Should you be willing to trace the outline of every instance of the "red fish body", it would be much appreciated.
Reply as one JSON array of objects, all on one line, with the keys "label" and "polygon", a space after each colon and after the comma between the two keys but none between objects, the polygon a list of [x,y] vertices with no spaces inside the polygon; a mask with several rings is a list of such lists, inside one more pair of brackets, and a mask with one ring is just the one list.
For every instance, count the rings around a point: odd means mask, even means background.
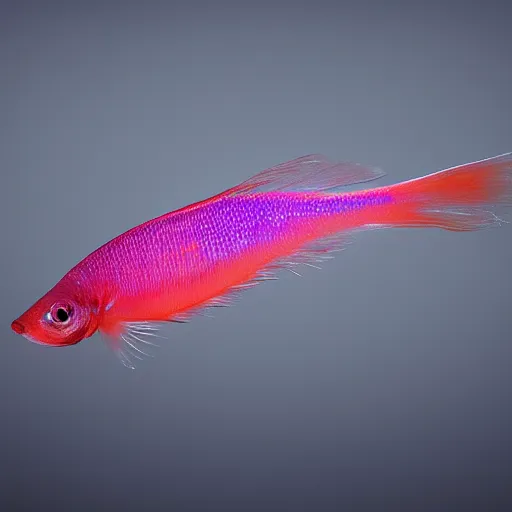
[{"label": "red fish body", "polygon": [[226,304],[231,294],[273,277],[275,270],[285,267],[292,270],[296,264],[312,264],[342,246],[348,233],[354,230],[381,227],[436,227],[457,231],[469,231],[496,224],[500,220],[487,208],[499,204],[510,204],[512,197],[512,153],[435,173],[425,177],[395,185],[341,194],[340,187],[372,180],[383,175],[379,171],[352,164],[335,164],[318,155],[303,157],[267,170],[217,196],[159,217],[132,229],[99,248],[71,269],[53,288],[12,324],[13,330],[36,342],[56,346],[75,344],[100,329],[127,364],[131,357],[139,358],[143,352],[140,348],[154,333],[154,323],[172,320],[181,321],[199,308]]}]

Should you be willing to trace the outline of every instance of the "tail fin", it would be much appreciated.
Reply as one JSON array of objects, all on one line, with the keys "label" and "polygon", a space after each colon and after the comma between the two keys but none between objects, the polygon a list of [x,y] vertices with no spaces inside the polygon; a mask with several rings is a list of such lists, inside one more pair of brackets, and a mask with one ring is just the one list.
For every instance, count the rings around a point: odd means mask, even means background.
[{"label": "tail fin", "polygon": [[386,216],[390,225],[398,227],[436,227],[453,231],[472,231],[494,225],[499,225],[501,221],[490,209],[500,205],[512,206],[512,152],[494,157],[451,168],[389,187],[389,191],[392,195],[396,206],[390,209]]}]

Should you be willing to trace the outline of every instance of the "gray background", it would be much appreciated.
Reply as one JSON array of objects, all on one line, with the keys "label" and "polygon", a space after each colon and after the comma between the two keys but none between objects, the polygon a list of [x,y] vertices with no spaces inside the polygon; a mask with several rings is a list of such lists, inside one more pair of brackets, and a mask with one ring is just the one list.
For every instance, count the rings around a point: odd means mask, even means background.
[{"label": "gray background", "polygon": [[463,235],[435,230],[395,230],[365,233],[320,271],[306,268],[301,279],[289,274],[246,293],[233,308],[168,329],[169,341],[133,373],[120,365],[98,335],[72,348],[54,350],[34,345],[10,331],[9,323],[44,293],[74,264],[104,242],[140,222],[214,194],[273,164],[312,152],[383,167],[388,173],[385,184],[512,150],[511,9],[500,3],[418,4],[319,2],[245,5],[153,3],[2,2],[0,13],[0,106],[1,332],[0,505],[2,510],[91,510],[100,504],[124,510],[228,511],[271,510],[449,510],[454,504],[471,503],[482,510],[511,504],[512,444],[510,277],[512,226]]}]

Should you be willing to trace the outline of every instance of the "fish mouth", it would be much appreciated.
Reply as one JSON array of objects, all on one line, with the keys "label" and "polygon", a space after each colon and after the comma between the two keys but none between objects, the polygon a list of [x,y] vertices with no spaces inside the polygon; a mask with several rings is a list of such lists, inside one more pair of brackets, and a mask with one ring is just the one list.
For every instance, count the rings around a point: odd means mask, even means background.
[{"label": "fish mouth", "polygon": [[24,334],[26,330],[24,325],[19,321],[18,320],[14,320],[11,325],[12,330],[16,333],[22,335]]},{"label": "fish mouth", "polygon": [[29,341],[36,344],[43,346],[62,346],[60,345],[54,345],[43,342],[32,336],[27,330],[24,324],[19,321],[20,320],[16,320],[11,323],[11,327],[14,332],[22,336]]}]

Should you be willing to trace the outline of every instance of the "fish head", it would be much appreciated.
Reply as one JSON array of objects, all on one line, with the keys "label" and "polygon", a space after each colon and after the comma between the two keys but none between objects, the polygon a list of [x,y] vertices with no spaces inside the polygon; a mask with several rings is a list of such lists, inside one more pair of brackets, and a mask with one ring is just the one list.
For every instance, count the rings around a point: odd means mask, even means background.
[{"label": "fish head", "polygon": [[42,345],[59,347],[73,345],[92,335],[98,329],[98,321],[95,309],[90,303],[81,296],[71,293],[63,287],[55,287],[42,297],[18,318],[12,322],[11,327],[13,331],[31,341]]}]

